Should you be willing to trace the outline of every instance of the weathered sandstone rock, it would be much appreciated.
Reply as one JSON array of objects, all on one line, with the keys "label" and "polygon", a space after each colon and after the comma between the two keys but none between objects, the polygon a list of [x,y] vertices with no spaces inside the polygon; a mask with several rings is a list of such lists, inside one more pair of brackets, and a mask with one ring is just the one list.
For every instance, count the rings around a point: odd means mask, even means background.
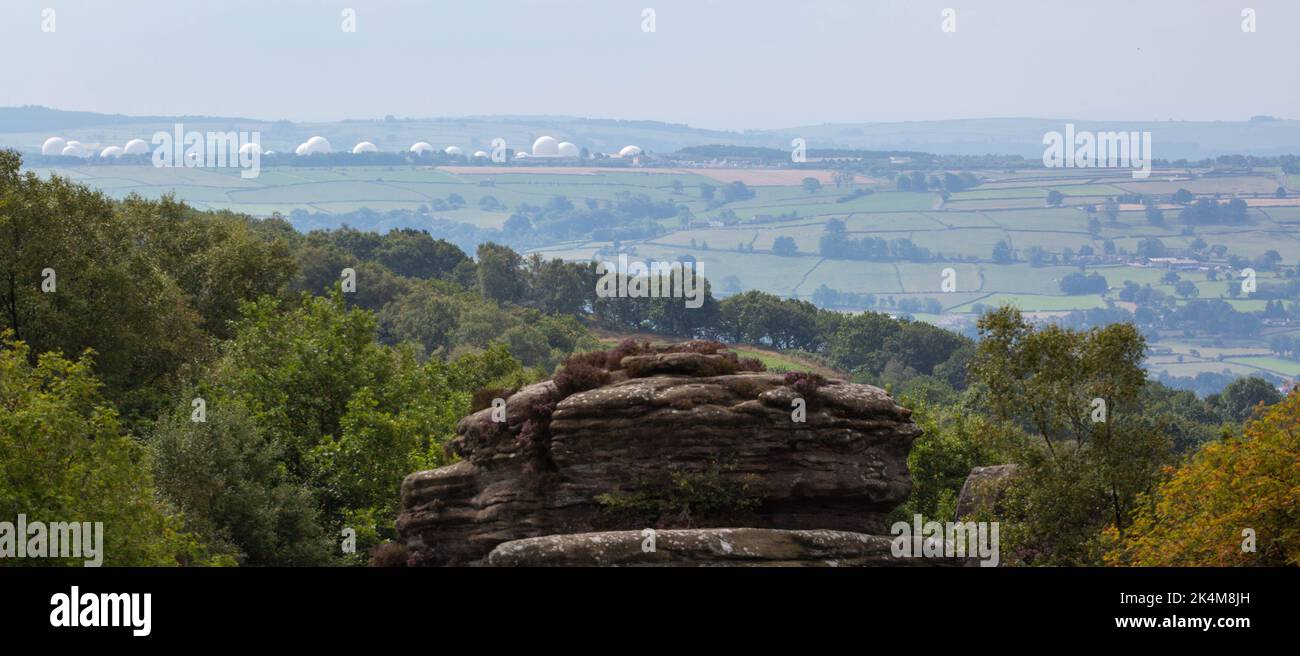
[{"label": "weathered sandstone rock", "polygon": [[506,422],[494,423],[490,407],[462,419],[450,448],[463,459],[447,467],[410,474],[404,482],[397,531],[412,553],[411,564],[482,564],[499,544],[529,538],[624,529],[741,526],[774,529],[824,529],[857,533],[885,533],[885,515],[909,495],[911,483],[905,459],[919,430],[905,410],[877,387],[825,380],[806,389],[806,422],[792,421],[792,403],[801,395],[779,374],[735,373],[734,359],[711,353],[664,352],[626,356],[605,385],[565,397],[553,380],[525,387],[506,399]]},{"label": "weathered sandstone rock", "polygon": [[1005,491],[1007,479],[1016,472],[1016,465],[1011,464],[973,468],[960,490],[955,511],[957,519],[962,520],[971,518],[974,514],[982,512],[994,512]]}]

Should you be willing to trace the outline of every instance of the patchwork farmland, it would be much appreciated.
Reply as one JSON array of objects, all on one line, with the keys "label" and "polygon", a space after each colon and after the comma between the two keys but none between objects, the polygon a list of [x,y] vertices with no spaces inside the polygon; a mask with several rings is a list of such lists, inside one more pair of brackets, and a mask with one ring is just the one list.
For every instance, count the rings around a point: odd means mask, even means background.
[{"label": "patchwork farmland", "polygon": [[[657,220],[664,230],[654,237],[619,241],[583,239],[537,245],[531,250],[546,257],[585,260],[619,251],[644,259],[696,258],[720,295],[754,289],[847,310],[877,309],[969,332],[982,309],[1009,302],[1038,317],[1060,317],[1077,310],[1134,308],[1120,296],[1127,282],[1162,292],[1180,306],[1194,299],[1223,299],[1239,311],[1262,311],[1267,301],[1230,292],[1233,257],[1251,260],[1275,254],[1288,266],[1300,261],[1300,188],[1279,170],[1156,170],[1145,180],[1134,180],[1127,171],[1081,170],[973,171],[979,186],[953,193],[897,191],[893,181],[862,176],[837,180],[829,170],[714,168],[677,168],[353,166],[264,168],[256,179],[242,179],[236,169],[173,169],[121,165],[36,169],[40,175],[57,174],[99,188],[112,197],[174,195],[198,208],[291,218],[304,212],[343,220],[363,208],[381,214],[399,209],[484,230],[500,230],[520,205],[542,206],[559,195],[573,202],[607,202],[633,194],[680,207],[680,216]],[[1249,339],[1198,336],[1194,331],[1162,331],[1154,336],[1149,368],[1175,377],[1203,373],[1265,373],[1284,378],[1300,376],[1300,363],[1270,351],[1269,340],[1281,334],[1300,339],[1300,327],[1278,320]],[[1102,209],[1109,200],[1135,195],[1164,199],[1182,188],[1201,198],[1244,199],[1247,219],[1240,224],[1187,226],[1177,219],[1181,205],[1161,200],[1165,221],[1149,221],[1143,205],[1122,201],[1109,214]],[[820,243],[833,221],[842,227],[841,239],[905,240],[929,253],[927,258],[836,259],[822,256]],[[753,197],[721,203],[704,198],[702,188],[744,182]],[[1067,295],[1061,280],[1075,273],[1101,274],[1107,288]],[[1137,259],[1154,238],[1175,263]],[[1213,251],[1196,266],[1176,261],[1189,253]],[[1259,271],[1259,285],[1283,282],[1282,273]],[[1052,191],[1060,194],[1054,207],[1045,202]],[[454,195],[463,201],[447,206],[442,201]],[[351,225],[382,230],[394,225]],[[831,291],[840,301],[825,303]]]}]

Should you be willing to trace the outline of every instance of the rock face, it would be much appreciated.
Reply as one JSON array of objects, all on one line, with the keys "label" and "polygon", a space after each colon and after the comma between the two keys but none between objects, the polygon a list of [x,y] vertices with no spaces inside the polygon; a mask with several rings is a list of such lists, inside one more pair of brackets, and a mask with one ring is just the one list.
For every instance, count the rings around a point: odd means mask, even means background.
[{"label": "rock face", "polygon": [[556,535],[517,540],[500,544],[487,557],[491,566],[895,566],[976,566],[975,560],[964,558],[898,558],[892,555],[890,537],[829,530],[789,530],[746,528],[623,531]]},{"label": "rock face", "polygon": [[994,511],[1005,490],[1007,479],[1016,472],[1016,464],[974,467],[960,490],[955,511],[958,520],[970,519],[975,513]]},{"label": "rock face", "polygon": [[[740,529],[738,544],[761,538],[773,546],[772,556],[754,559],[778,563],[835,560],[851,563],[875,562],[880,552],[872,536],[846,537],[844,533],[885,533],[885,515],[909,495],[911,483],[905,459],[919,430],[905,410],[877,387],[789,375],[737,371],[736,356],[689,344],[638,350],[612,363],[611,371],[587,371],[593,388],[566,394],[584,367],[572,364],[574,375],[525,387],[506,398],[503,421],[494,421],[490,406],[463,419],[449,448],[463,459],[453,465],[409,475],[403,483],[397,530],[412,554],[409,563],[418,565],[525,564],[556,544],[571,544],[575,559],[590,558],[601,538],[563,534],[617,535],[620,546],[632,538],[599,531],[630,530],[634,538],[642,528],[709,528],[734,526],[792,530],[763,533]],[[682,534],[683,548],[664,552],[694,563],[702,553]],[[806,406],[806,420],[795,421],[796,406]],[[632,556],[610,556],[622,563]]]}]

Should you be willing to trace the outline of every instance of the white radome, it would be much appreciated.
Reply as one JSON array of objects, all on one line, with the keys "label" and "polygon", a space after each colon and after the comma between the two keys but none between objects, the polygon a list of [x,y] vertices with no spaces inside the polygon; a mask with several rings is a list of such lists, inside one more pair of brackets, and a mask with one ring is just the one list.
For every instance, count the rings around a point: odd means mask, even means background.
[{"label": "white radome", "polygon": [[124,147],[124,154],[131,155],[137,155],[149,153],[149,144],[144,140],[136,138],[128,141]]},{"label": "white radome", "polygon": [[41,155],[59,155],[67,145],[67,141],[60,137],[51,137],[44,141],[41,150]]},{"label": "white radome", "polygon": [[558,141],[552,137],[548,136],[543,136],[536,139],[533,144],[531,150],[533,156],[542,157],[554,157],[559,156]]},{"label": "white radome", "polygon": [[246,154],[253,155],[262,155],[262,150],[260,144],[253,142],[249,142],[241,146],[238,152],[242,155]]},{"label": "white radome", "polygon": [[66,156],[80,157],[84,156],[84,151],[80,143],[73,141],[67,143],[60,153],[61,155]]},{"label": "white radome", "polygon": [[530,156],[528,153],[524,152],[519,152],[515,154],[515,158],[520,160],[529,158]]},{"label": "white radome", "polygon": [[332,151],[332,146],[328,140],[319,136],[313,136],[302,144],[303,152],[298,153],[308,155],[318,153],[328,153]]},{"label": "white radome", "polygon": [[112,157],[114,158],[122,156],[125,152],[123,148],[118,146],[108,146],[101,151],[99,155],[100,158],[107,158]]},{"label": "white radome", "polygon": [[351,152],[354,154],[365,153],[370,153],[377,152],[377,147],[372,143],[368,141],[362,141],[355,145]]},{"label": "white radome", "polygon": [[557,147],[559,157],[576,158],[580,156],[580,149],[575,144],[565,141],[567,142],[560,142]]},{"label": "white radome", "polygon": [[433,152],[435,149],[430,143],[422,141],[414,144],[410,147],[409,151],[417,155],[421,155],[426,152]]},{"label": "white radome", "polygon": [[473,158],[478,159],[485,159],[490,156],[484,151],[480,150],[473,153]]},{"label": "white radome", "polygon": [[642,150],[640,147],[633,145],[627,145],[620,150],[618,154],[619,157],[635,157],[642,154]]},{"label": "white radome", "polygon": [[304,155],[307,147],[306,143],[298,145],[295,149],[295,155]]},{"label": "white radome", "polygon": [[456,146],[449,146],[444,149],[444,153],[448,155],[458,157],[463,155],[463,150]]}]

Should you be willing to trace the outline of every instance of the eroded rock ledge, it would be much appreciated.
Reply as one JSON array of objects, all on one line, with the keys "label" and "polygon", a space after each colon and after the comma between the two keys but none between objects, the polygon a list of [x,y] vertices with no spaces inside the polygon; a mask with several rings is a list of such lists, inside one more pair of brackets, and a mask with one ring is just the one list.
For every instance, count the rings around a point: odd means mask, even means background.
[{"label": "eroded rock ledge", "polygon": [[497,566],[842,566],[976,566],[974,559],[952,557],[923,559],[894,557],[889,537],[830,530],[790,530],[747,528],[714,528],[648,531],[623,531],[553,535],[505,542],[494,548],[488,556],[488,565]]},{"label": "eroded rock ledge", "polygon": [[[495,422],[490,406],[463,419],[449,448],[463,459],[447,467],[414,473],[404,480],[397,529],[414,565],[519,564],[558,545],[575,550],[559,561],[579,565],[604,538],[566,534],[622,535],[603,531],[682,528],[740,527],[737,540],[762,542],[776,550],[756,560],[777,563],[834,559],[848,564],[881,562],[862,544],[875,549],[888,512],[905,499],[912,487],[905,459],[919,430],[909,413],[878,388],[816,377],[743,371],[747,366],[714,342],[654,346],[623,343],[610,354],[590,354],[572,362],[553,380],[522,388],[505,399],[505,421]],[[805,422],[792,419],[797,398],[807,407]],[[807,557],[785,558],[790,544],[801,544]],[[679,553],[690,562],[699,553],[686,542]],[[680,533],[682,540],[716,534]],[[749,529],[788,529],[774,534]],[[541,542],[515,542],[545,536]]]}]

